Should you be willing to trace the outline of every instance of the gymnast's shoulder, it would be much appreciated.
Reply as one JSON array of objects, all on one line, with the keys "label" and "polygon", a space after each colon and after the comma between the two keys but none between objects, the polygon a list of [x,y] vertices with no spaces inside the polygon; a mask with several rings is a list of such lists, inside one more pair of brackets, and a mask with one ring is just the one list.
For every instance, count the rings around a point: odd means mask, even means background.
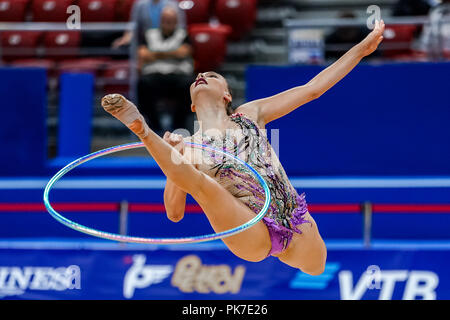
[{"label": "gymnast's shoulder", "polygon": [[234,113],[238,113],[242,114],[254,122],[261,128],[265,128],[266,123],[264,121],[261,116],[261,109],[258,100],[254,100],[243,104],[235,109]]}]

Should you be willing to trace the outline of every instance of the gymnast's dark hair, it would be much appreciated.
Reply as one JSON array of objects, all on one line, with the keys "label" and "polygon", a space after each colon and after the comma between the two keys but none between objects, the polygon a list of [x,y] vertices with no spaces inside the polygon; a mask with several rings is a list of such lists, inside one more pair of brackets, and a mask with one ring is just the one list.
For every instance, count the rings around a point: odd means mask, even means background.
[{"label": "gymnast's dark hair", "polygon": [[[228,117],[229,116],[233,114],[234,113],[234,109],[232,105],[232,101],[231,101],[227,104],[226,109]],[[233,96],[233,94],[231,89],[228,85],[228,90],[231,96]]]}]

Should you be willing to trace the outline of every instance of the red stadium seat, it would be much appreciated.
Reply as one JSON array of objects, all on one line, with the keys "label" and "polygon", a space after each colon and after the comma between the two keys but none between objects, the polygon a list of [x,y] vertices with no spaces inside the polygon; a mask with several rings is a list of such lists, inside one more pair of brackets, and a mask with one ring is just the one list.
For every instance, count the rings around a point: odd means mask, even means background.
[{"label": "red stadium seat", "polygon": [[83,22],[110,22],[115,21],[116,15],[116,8],[117,0],[79,0],[78,4],[81,10],[81,18]]},{"label": "red stadium seat", "polygon": [[34,31],[6,31],[0,33],[1,42],[2,50],[2,57],[6,60],[35,57],[37,53],[37,49],[38,45],[43,33]]},{"label": "red stadium seat", "polygon": [[450,50],[444,49],[443,55],[445,59],[450,59]]},{"label": "red stadium seat", "polygon": [[186,24],[188,25],[201,23],[205,23],[209,22],[210,17],[211,13],[211,0],[179,0],[179,7],[185,12],[186,18]]},{"label": "red stadium seat", "polygon": [[195,63],[195,68],[196,72],[205,72],[210,70],[214,70],[221,66],[225,59],[227,46],[227,37],[231,31],[231,27],[224,25],[212,26],[208,24],[194,24],[189,27],[189,33],[194,50],[193,55]]},{"label": "red stadium seat", "polygon": [[116,21],[127,22],[131,20],[131,14],[134,3],[138,1],[139,0],[119,0],[119,1],[116,6]]},{"label": "red stadium seat", "polygon": [[44,39],[45,57],[58,60],[59,59],[65,59],[74,57],[79,55],[80,44],[81,40],[81,35],[80,31],[49,31],[45,33]]},{"label": "red stadium seat", "polygon": [[387,24],[384,33],[384,39],[382,48],[383,50],[383,55],[386,57],[392,57],[409,55],[413,53],[411,46],[418,26],[412,25],[394,25],[388,26]]},{"label": "red stadium seat", "polygon": [[29,2],[29,0],[0,0],[0,22],[20,22],[25,21],[26,14],[26,10]]},{"label": "red stadium seat", "polygon": [[103,88],[105,92],[105,94],[118,93],[127,95],[129,91],[130,67],[130,64],[128,60],[122,61],[112,61],[107,63],[100,76],[102,79],[104,84]]},{"label": "red stadium seat", "polygon": [[58,75],[69,72],[84,73],[91,73],[95,75],[99,74],[99,73],[104,67],[110,59],[105,57],[106,58],[85,58],[65,60],[60,62],[57,67],[58,71],[57,72]]},{"label": "red stadium seat", "polygon": [[67,8],[74,3],[74,0],[33,0],[32,7],[33,17],[33,21],[38,22],[65,22],[69,16],[67,13]]},{"label": "red stadium seat", "polygon": [[54,68],[56,64],[55,61],[48,59],[17,59],[19,60],[14,60],[10,62],[10,65],[28,67],[41,67],[46,69],[50,69]]},{"label": "red stadium seat", "polygon": [[53,60],[45,59],[21,59],[19,60],[15,60],[10,62],[11,67],[12,66],[21,67],[33,67],[44,68],[47,72],[47,76],[52,76],[55,69],[56,64]]},{"label": "red stadium seat", "polygon": [[255,23],[256,18],[257,6],[257,0],[217,0],[215,8],[215,14],[221,24],[229,25],[232,29],[232,33],[230,34],[229,38],[233,40],[237,40],[239,39],[253,28]]}]

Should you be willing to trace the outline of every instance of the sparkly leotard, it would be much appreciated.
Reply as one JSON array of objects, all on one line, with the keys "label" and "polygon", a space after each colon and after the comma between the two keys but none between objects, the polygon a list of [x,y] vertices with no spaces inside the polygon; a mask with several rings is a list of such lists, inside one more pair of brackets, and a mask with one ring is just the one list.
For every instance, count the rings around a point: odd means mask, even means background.
[{"label": "sparkly leotard", "polygon": [[[268,184],[272,198],[269,209],[263,220],[268,228],[272,243],[272,247],[269,253],[271,255],[279,253],[288,247],[294,232],[301,233],[297,226],[308,221],[303,218],[308,209],[305,199],[305,193],[299,195],[290,182],[280,162],[268,140],[265,131],[260,129],[252,120],[242,114],[237,113],[230,116],[231,120],[236,124],[239,129],[219,138],[203,134],[202,143],[235,155],[251,165],[264,179]],[[264,190],[248,170],[242,165],[231,159],[204,150],[203,163],[197,167],[210,176],[229,191],[234,196],[245,203],[251,210],[257,213],[261,210],[265,200]]]}]

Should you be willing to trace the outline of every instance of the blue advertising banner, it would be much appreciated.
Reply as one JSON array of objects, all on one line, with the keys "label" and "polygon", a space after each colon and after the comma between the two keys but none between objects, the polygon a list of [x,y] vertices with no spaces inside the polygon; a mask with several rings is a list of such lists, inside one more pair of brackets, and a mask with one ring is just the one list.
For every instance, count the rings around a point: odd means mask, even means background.
[{"label": "blue advertising banner", "polygon": [[[448,125],[442,120],[450,118],[448,79],[450,63],[405,63],[374,65],[362,61],[352,72],[319,98],[301,107],[297,110],[270,123],[267,127],[269,133],[279,128],[279,158],[289,176],[397,176],[450,175],[450,149],[448,145],[450,131]],[[273,66],[251,65],[246,70],[246,95],[247,101],[265,98],[307,83],[323,70],[326,66]],[[376,87],[377,91],[369,90]]]},{"label": "blue advertising banner", "polygon": [[186,300],[208,299],[297,300],[340,300],[351,300],[450,299],[450,275],[449,270],[450,250],[367,250],[329,250],[325,272],[318,276],[310,276],[283,264],[273,257],[258,263],[250,263],[237,258],[225,249],[204,250],[166,249],[144,250],[124,250],[118,245],[115,250],[65,249],[39,250],[35,249],[0,249],[0,298],[5,299],[89,299]]}]

